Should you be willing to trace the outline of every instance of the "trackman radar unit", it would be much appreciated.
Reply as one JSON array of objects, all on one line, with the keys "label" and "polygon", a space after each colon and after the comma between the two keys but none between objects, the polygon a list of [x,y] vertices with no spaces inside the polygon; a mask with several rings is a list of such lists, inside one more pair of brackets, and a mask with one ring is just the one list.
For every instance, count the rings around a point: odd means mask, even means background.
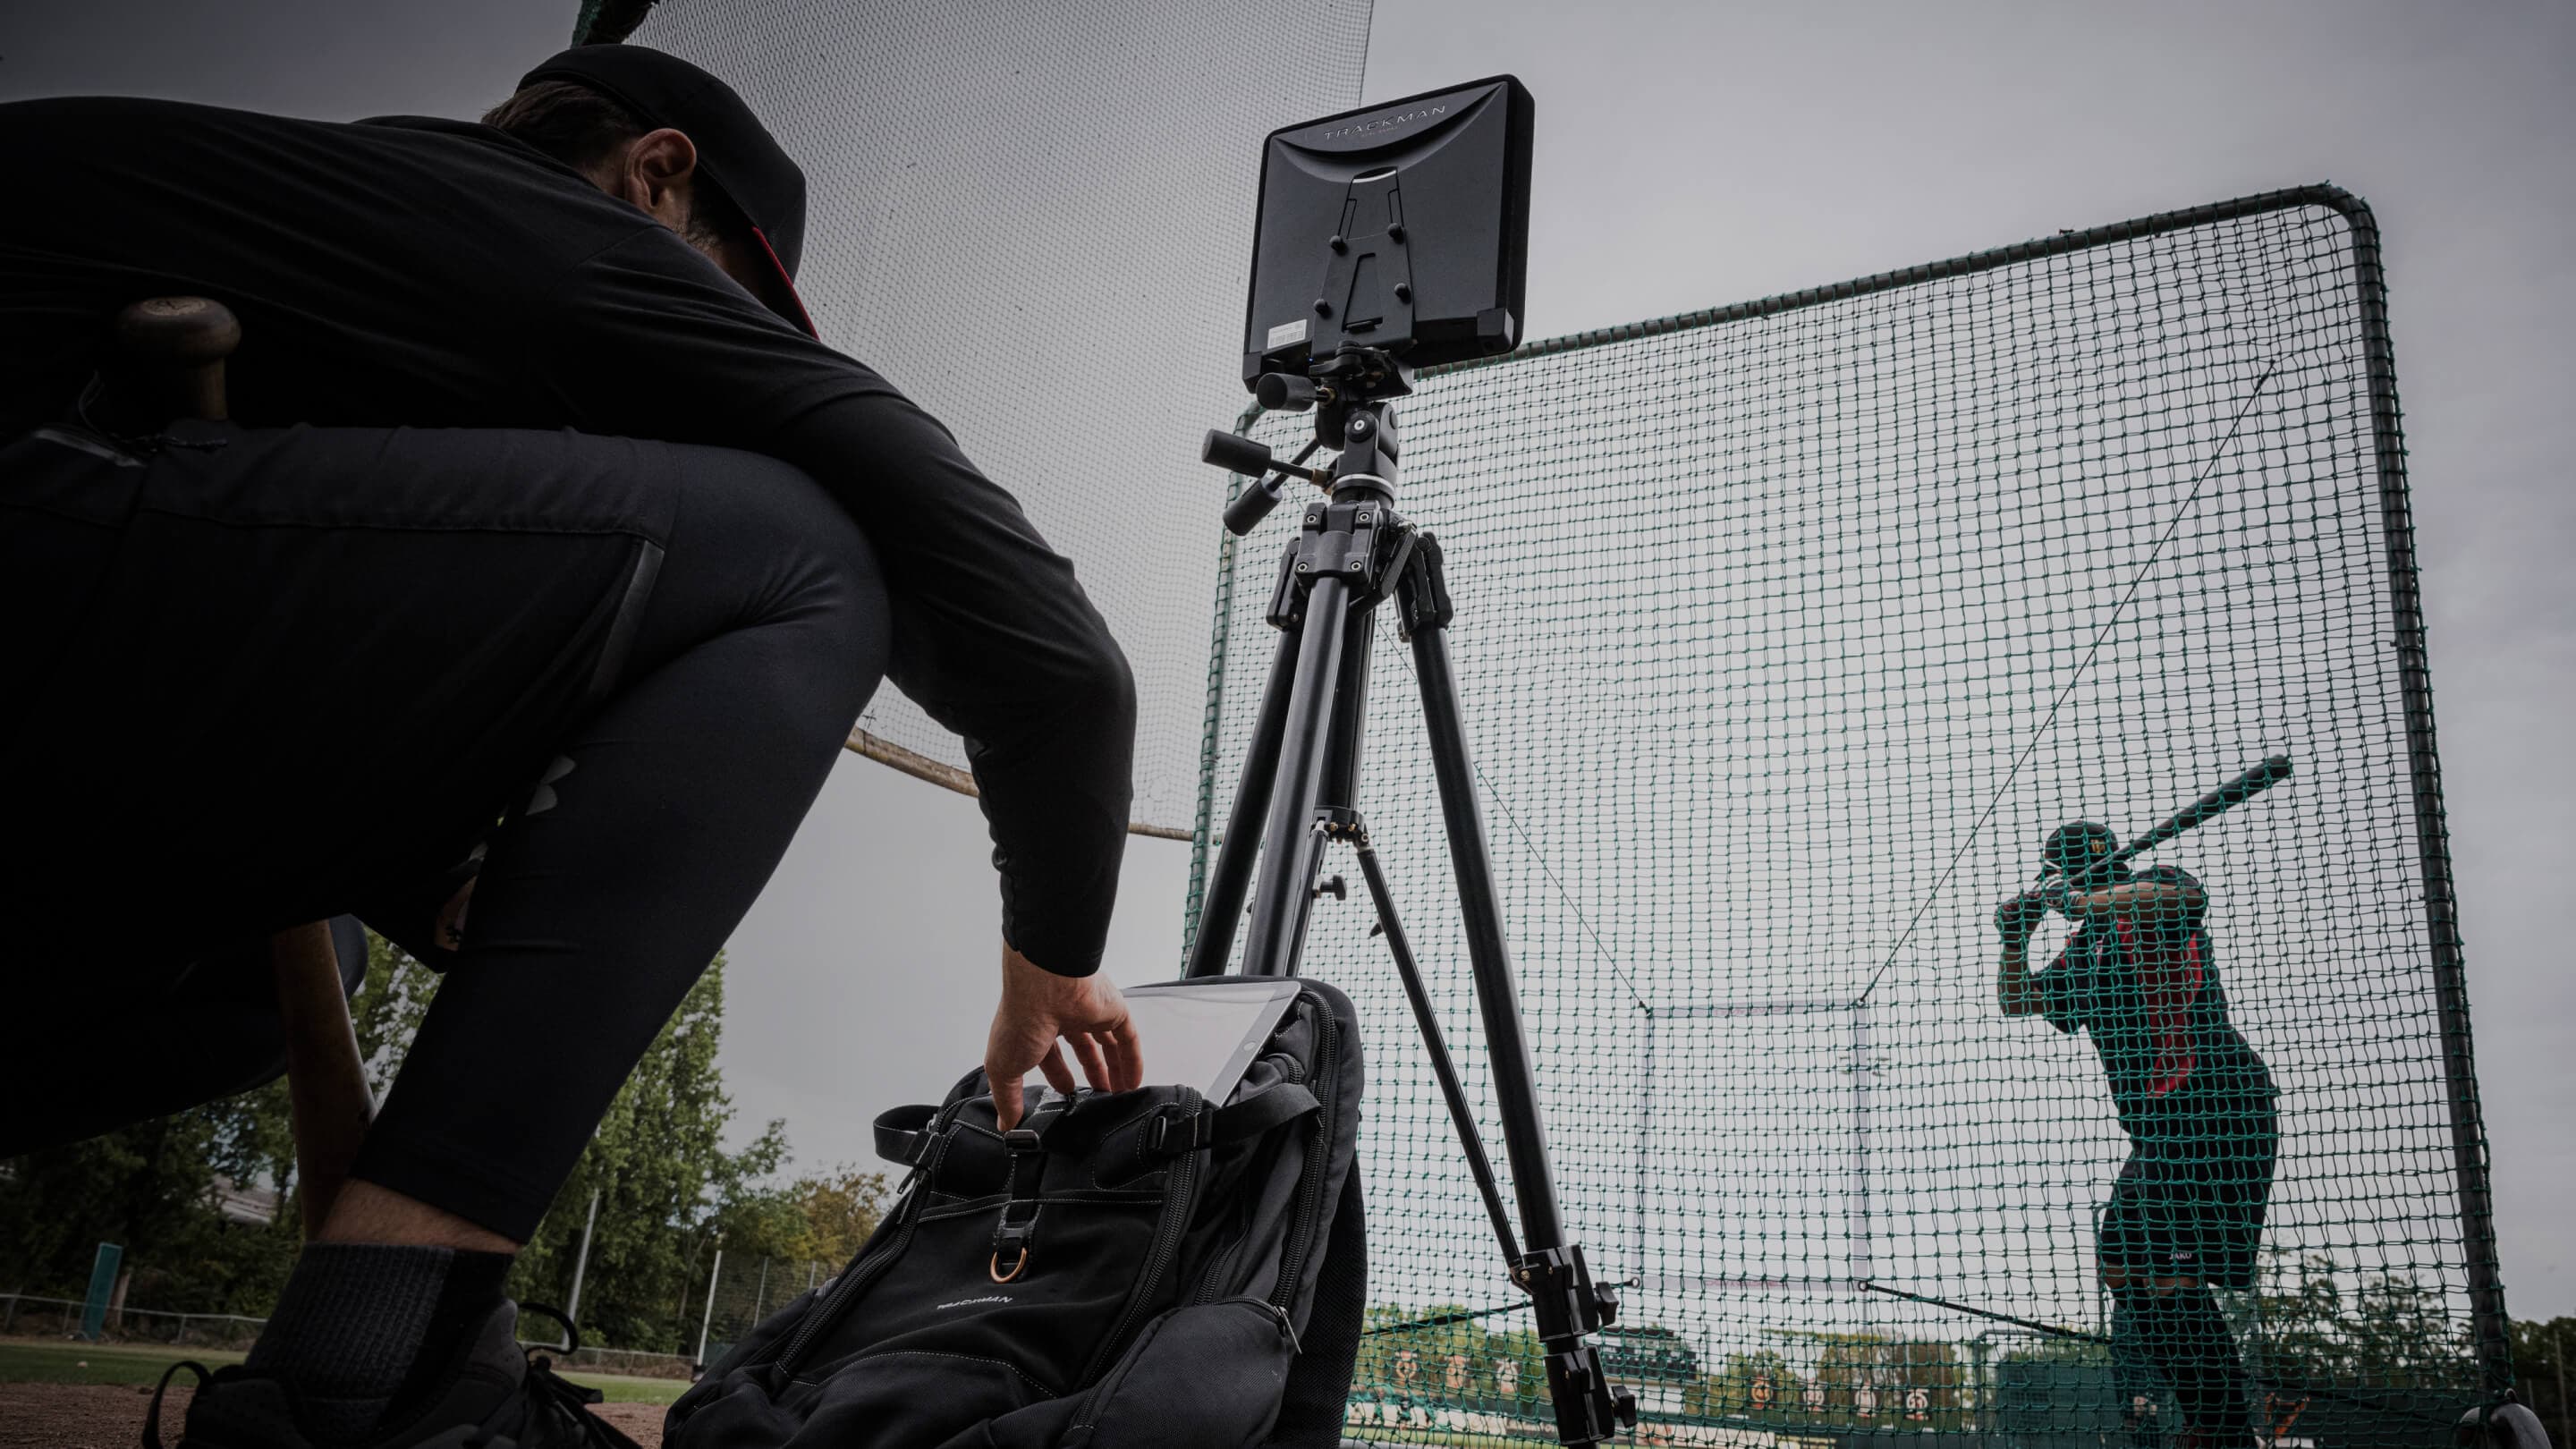
[{"label": "trackman radar unit", "polygon": [[1519,341],[1523,310],[1534,106],[1530,94],[1515,78],[1503,76],[1297,125],[1270,134],[1265,145],[1244,357],[1247,388],[1267,372],[1301,375],[1347,346],[1371,348],[1414,368],[1507,352]]}]

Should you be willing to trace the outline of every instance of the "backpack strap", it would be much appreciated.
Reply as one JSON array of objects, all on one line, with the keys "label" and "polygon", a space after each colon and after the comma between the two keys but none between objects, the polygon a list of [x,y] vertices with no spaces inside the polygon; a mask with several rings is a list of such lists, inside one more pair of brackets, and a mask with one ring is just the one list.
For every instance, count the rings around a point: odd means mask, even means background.
[{"label": "backpack strap", "polygon": [[996,1284],[1017,1280],[1027,1268],[1039,1212],[1039,1198],[1044,1162],[1041,1130],[1024,1125],[1001,1134],[1009,1165],[1008,1200],[1004,1203],[993,1239],[993,1251],[988,1266],[988,1275]]},{"label": "backpack strap", "polygon": [[916,1104],[894,1108],[880,1114],[874,1121],[875,1150],[881,1158],[908,1168],[916,1166],[936,1134],[927,1129],[941,1110],[934,1105]]},{"label": "backpack strap", "polygon": [[1249,1140],[1321,1109],[1319,1101],[1306,1086],[1293,1082],[1280,1083],[1251,1097],[1212,1111],[1202,1107],[1187,1116],[1168,1113],[1158,1114],[1147,1129],[1145,1151],[1159,1155],[1174,1156],[1208,1147]]}]

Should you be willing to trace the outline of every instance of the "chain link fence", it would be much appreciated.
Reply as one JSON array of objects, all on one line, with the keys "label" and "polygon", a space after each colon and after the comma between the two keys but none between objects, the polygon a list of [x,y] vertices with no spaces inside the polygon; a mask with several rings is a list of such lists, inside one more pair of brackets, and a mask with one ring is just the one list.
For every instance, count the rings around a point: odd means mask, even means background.
[{"label": "chain link fence", "polygon": [[833,1277],[839,1265],[825,1262],[718,1253],[705,1281],[694,1285],[682,1318],[691,1331],[686,1341],[696,1349],[692,1357],[698,1364],[713,1363],[763,1319]]},{"label": "chain link fence", "polygon": [[[107,1310],[104,1331],[106,1340],[246,1350],[267,1320],[228,1314],[175,1312],[119,1306]],[[79,1300],[10,1293],[0,1295],[0,1336],[75,1337],[81,1332],[85,1304]]]},{"label": "chain link fence", "polygon": [[[579,1372],[666,1379],[691,1380],[699,1366],[716,1360],[760,1322],[806,1292],[827,1282],[839,1269],[830,1262],[718,1253],[703,1276],[694,1278],[673,1308],[672,1321],[686,1329],[678,1338],[686,1352],[672,1352],[588,1344],[554,1355],[560,1366]],[[264,1318],[218,1313],[190,1313],[117,1305],[107,1310],[101,1341],[160,1344],[246,1351],[267,1322]],[[0,1336],[80,1337],[86,1306],[83,1300],[0,1292]],[[547,1335],[552,1323],[540,1318],[522,1321],[522,1339],[533,1346],[549,1346],[561,1340]]]}]

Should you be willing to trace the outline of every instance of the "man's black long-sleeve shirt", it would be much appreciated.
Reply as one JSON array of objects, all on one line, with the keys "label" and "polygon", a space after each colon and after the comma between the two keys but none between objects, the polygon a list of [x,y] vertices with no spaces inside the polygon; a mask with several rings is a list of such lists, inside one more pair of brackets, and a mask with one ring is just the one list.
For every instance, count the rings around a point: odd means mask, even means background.
[{"label": "man's black long-sleeve shirt", "polygon": [[1007,941],[1038,965],[1067,976],[1096,970],[1112,905],[1131,791],[1134,694],[1123,658],[1064,557],[1049,548],[1014,502],[875,372],[795,331],[670,230],[546,156],[486,126],[409,118],[339,125],[150,100],[69,99],[0,104],[0,151],[11,167],[0,206],[0,438],[58,419],[107,351],[114,313],[144,296],[211,295],[240,316],[245,339],[227,369],[233,418],[242,424],[547,428],[741,448],[798,465],[829,491],[876,544],[894,602],[894,681],[933,717],[965,737],[996,847]]}]

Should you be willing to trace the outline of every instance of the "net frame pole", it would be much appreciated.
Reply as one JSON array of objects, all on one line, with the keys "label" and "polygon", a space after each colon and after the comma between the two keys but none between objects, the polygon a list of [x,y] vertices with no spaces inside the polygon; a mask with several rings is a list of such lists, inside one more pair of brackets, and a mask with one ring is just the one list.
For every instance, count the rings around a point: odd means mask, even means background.
[{"label": "net frame pole", "polygon": [[2349,225],[2370,405],[2386,567],[2412,790],[2412,800],[2463,1237],[2463,1249],[2478,1360],[2489,1394],[2502,1395],[2512,1388],[2511,1338],[2497,1252],[2489,1158],[2476,1079],[2465,970],[2432,707],[2432,689],[2391,338],[2377,224],[2365,202],[2336,188],[2317,188]]}]

